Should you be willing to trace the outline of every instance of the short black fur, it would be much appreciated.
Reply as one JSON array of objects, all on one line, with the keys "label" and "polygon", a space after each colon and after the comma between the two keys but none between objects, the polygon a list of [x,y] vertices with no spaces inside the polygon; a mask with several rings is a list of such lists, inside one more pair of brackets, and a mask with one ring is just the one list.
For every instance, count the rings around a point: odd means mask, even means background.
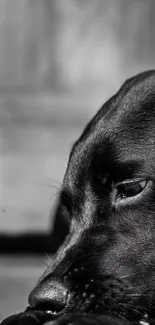
[{"label": "short black fur", "polygon": [[[121,88],[118,93],[103,106],[87,126],[78,141],[74,144],[64,178],[60,200],[60,208],[70,221],[70,228],[68,236],[58,251],[54,261],[45,272],[32,292],[29,297],[30,309],[24,313],[4,321],[2,325],[44,324],[47,320],[52,324],[62,325],[69,324],[79,325],[86,324],[117,325],[140,324],[144,321],[148,324],[153,324],[155,317],[155,71],[148,71],[128,80]],[[136,186],[146,185],[138,195],[128,197],[118,191],[122,184],[133,181],[138,182]]]}]

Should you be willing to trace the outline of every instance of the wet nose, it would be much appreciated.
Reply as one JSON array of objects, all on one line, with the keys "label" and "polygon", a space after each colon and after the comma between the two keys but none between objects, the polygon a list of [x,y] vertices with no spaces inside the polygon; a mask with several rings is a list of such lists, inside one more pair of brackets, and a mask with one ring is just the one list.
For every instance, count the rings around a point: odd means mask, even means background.
[{"label": "wet nose", "polygon": [[58,281],[46,281],[46,283],[38,284],[33,290],[30,294],[29,299],[29,303],[31,307],[37,309],[46,311],[50,311],[54,314],[59,313],[64,310],[65,307],[67,302],[68,292],[66,286],[62,283]]}]

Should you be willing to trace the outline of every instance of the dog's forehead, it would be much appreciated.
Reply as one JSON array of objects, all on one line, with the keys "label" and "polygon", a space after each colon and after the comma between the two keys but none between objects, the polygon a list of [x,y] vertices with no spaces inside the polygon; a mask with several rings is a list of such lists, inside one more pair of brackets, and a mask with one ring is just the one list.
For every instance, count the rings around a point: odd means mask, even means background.
[{"label": "dog's forehead", "polygon": [[127,81],[121,88],[118,93],[107,102],[103,106],[89,123],[86,127],[83,133],[74,146],[70,156],[68,172],[71,176],[71,179],[79,171],[84,174],[91,164],[93,158],[96,162],[96,168],[98,165],[97,158],[97,154],[99,154],[103,160],[107,159],[107,163],[114,162],[117,154],[118,160],[137,160],[135,159],[147,160],[148,155],[152,157],[152,161],[155,157],[155,71],[144,73]]},{"label": "dog's forehead", "polygon": [[142,129],[144,136],[151,128],[151,134],[154,133],[155,125],[155,71],[150,72],[141,74],[133,78],[126,81],[116,95],[112,97],[109,101],[102,106],[90,123],[89,130],[87,136],[89,137],[91,132],[95,136],[101,139],[107,135],[112,138],[117,138],[131,134],[133,137],[135,132],[137,137]]},{"label": "dog's forehead", "polygon": [[108,102],[104,104],[87,126],[82,135],[74,147],[75,151],[81,151],[81,147],[94,145],[98,146],[104,144],[107,139],[111,140],[112,143],[130,139],[131,144],[140,144],[137,140],[144,140],[154,144],[155,140],[155,71],[150,71],[152,72],[143,73],[127,81],[124,84],[115,96],[111,98]]}]

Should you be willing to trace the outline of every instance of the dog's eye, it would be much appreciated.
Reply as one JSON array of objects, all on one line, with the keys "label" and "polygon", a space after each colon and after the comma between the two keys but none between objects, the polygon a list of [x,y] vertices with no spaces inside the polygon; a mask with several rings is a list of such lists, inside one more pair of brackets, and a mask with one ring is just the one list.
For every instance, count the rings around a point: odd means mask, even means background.
[{"label": "dog's eye", "polygon": [[147,184],[147,180],[144,180],[140,181],[132,181],[124,183],[119,184],[117,187],[117,198],[118,200],[133,197],[137,195],[143,191]]}]

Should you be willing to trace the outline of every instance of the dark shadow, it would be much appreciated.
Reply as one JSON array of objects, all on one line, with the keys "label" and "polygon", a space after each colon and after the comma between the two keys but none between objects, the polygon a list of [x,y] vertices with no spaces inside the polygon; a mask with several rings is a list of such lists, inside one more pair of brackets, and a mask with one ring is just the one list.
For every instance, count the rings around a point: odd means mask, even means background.
[{"label": "dark shadow", "polygon": [[0,254],[8,254],[12,253],[17,254],[17,253],[21,254],[41,254],[46,252],[49,253],[49,252],[53,253],[55,252],[57,248],[55,244],[54,243],[54,247],[52,247],[51,236],[45,233],[33,233],[29,234],[25,233],[24,234],[14,235],[7,234],[9,235],[4,234],[0,234]]},{"label": "dark shadow", "polygon": [[54,218],[55,222],[52,231],[49,230],[49,233],[43,232],[39,233],[37,232],[31,233],[9,234],[0,233],[0,254],[8,254],[12,253],[17,254],[34,254],[51,253],[55,253],[64,240],[69,230],[69,222],[61,212],[60,207],[58,201]]}]

